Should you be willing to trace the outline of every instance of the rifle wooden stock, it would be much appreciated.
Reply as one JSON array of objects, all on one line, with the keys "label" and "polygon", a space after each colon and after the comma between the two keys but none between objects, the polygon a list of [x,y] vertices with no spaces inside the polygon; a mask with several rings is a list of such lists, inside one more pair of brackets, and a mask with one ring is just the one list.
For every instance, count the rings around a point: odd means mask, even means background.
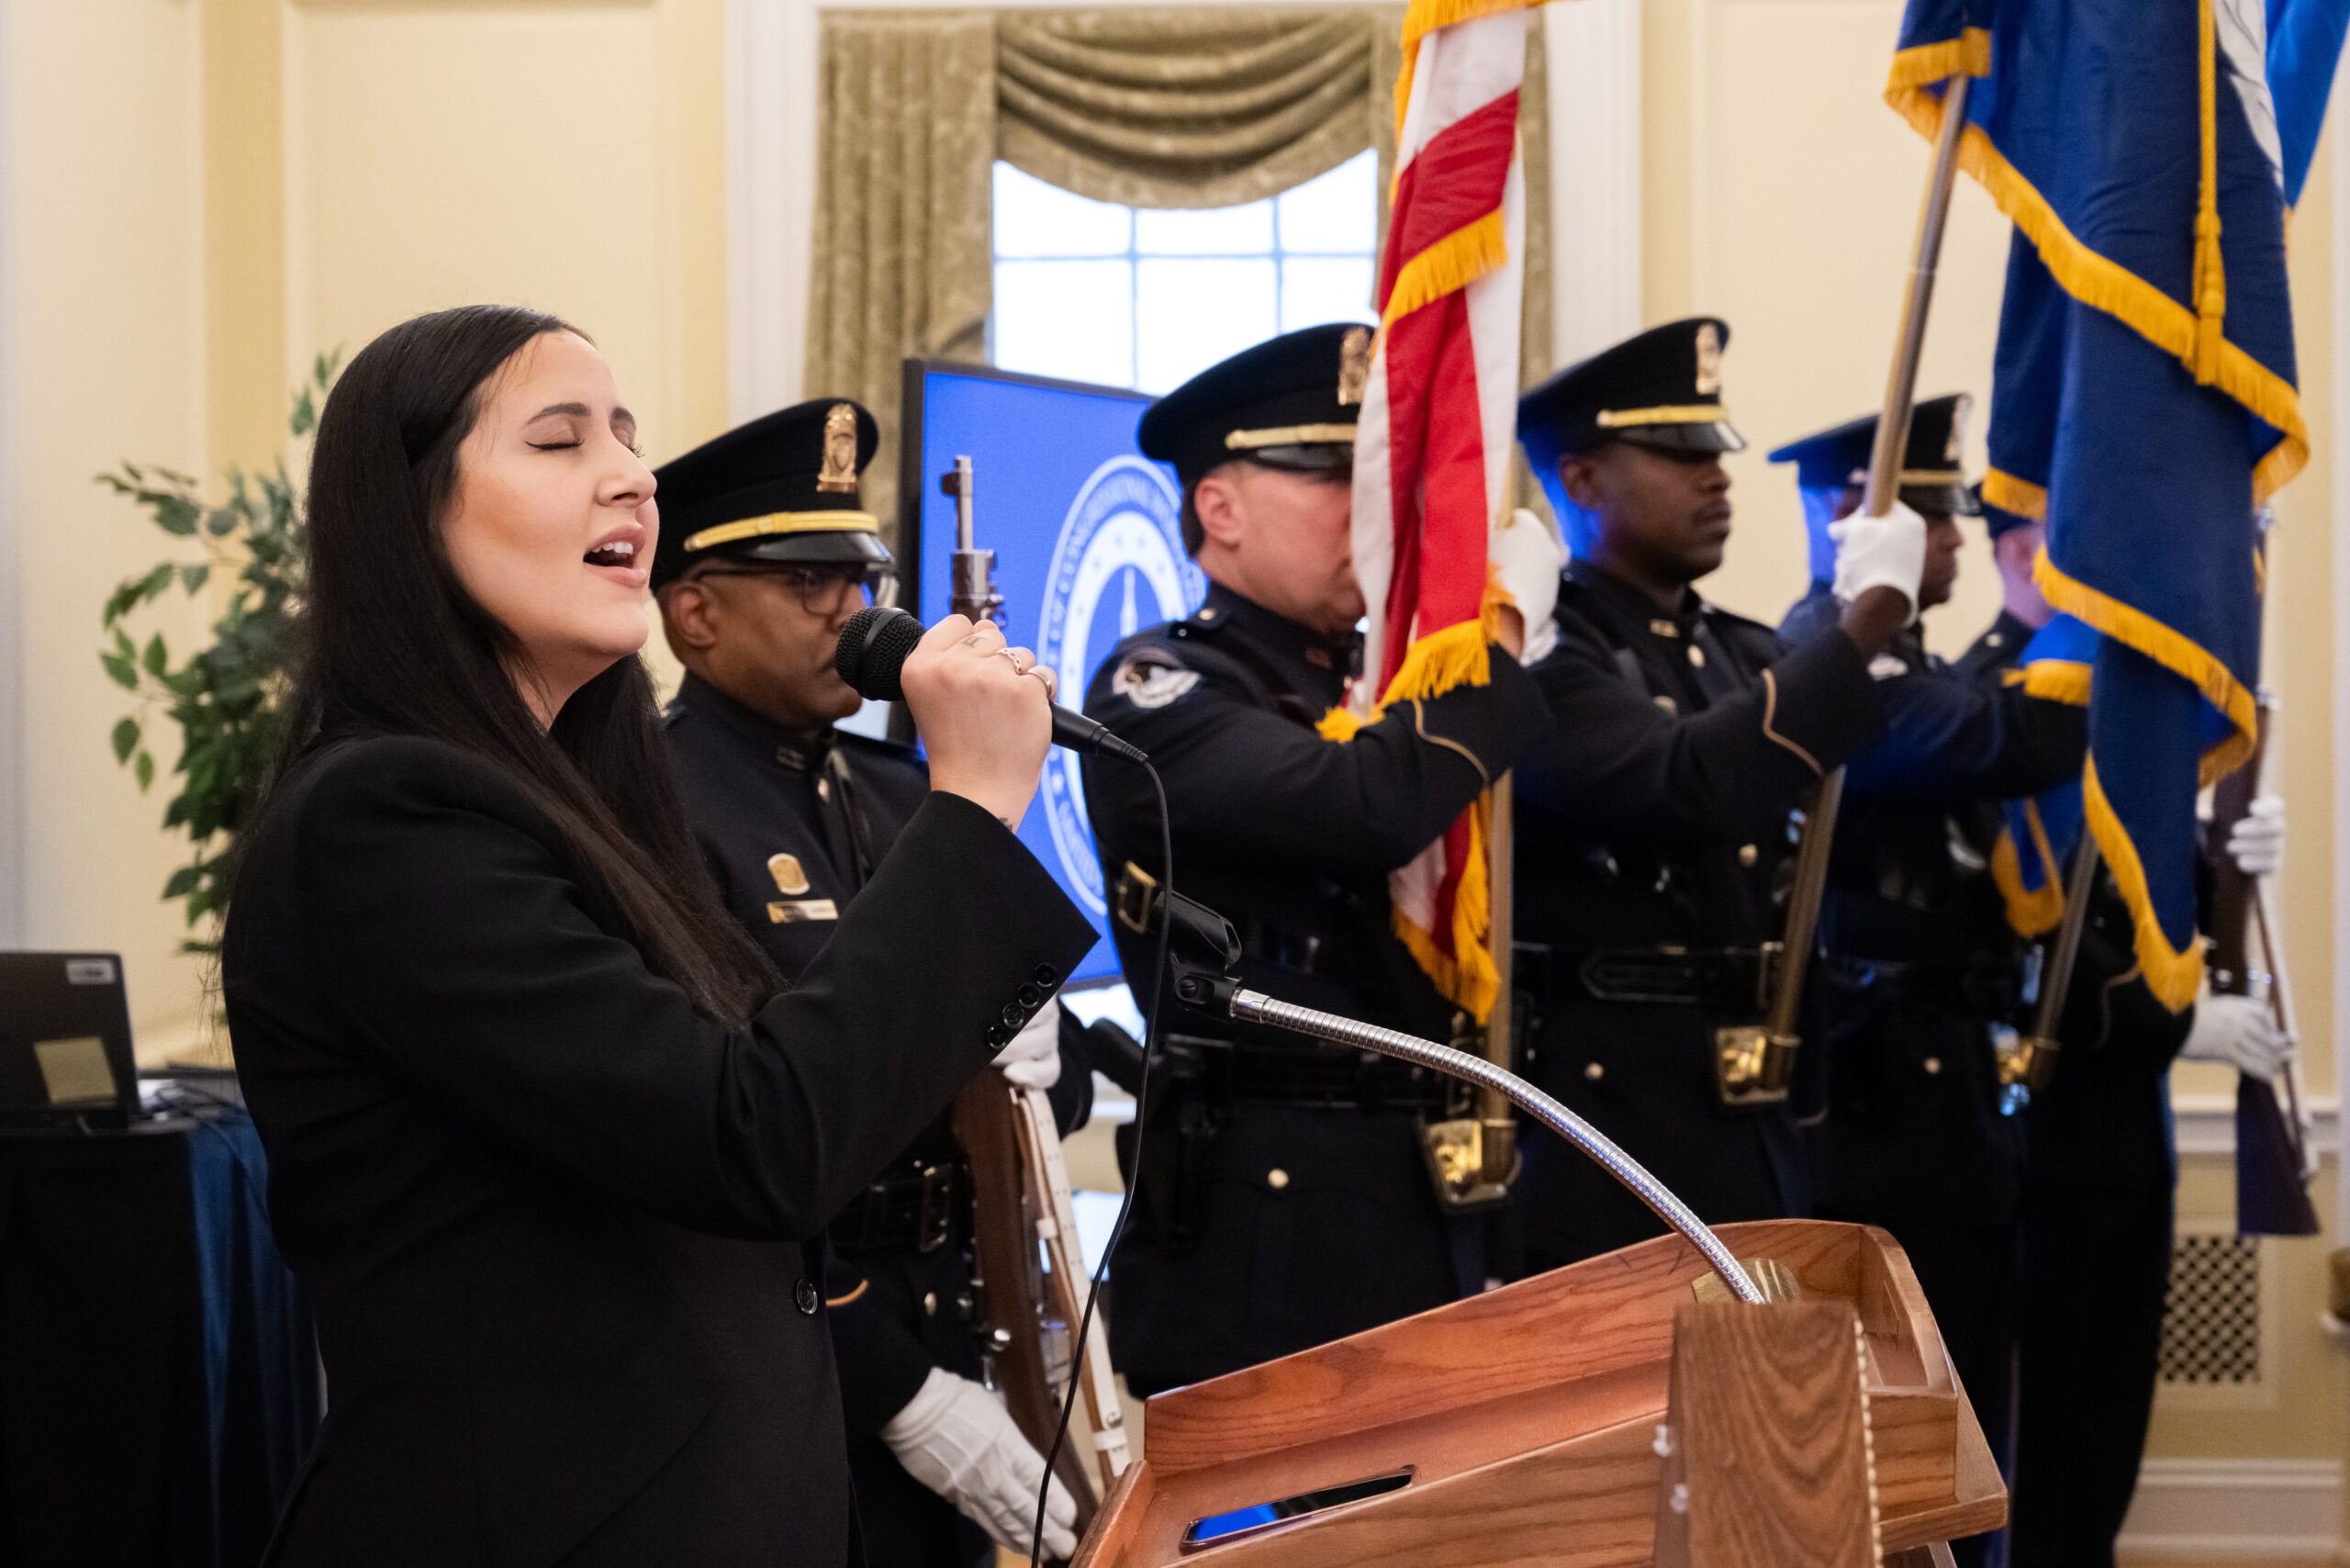
[{"label": "rifle wooden stock", "polygon": [[[1049,1331],[1073,1336],[1074,1325],[1052,1314],[1038,1250],[1038,1212],[1028,1198],[1012,1086],[992,1068],[981,1071],[958,1095],[953,1112],[953,1127],[973,1177],[974,1242],[979,1317],[992,1374],[1016,1425],[1040,1454],[1049,1451],[1058,1421],[1059,1405],[1044,1348]],[[1079,1533],[1087,1529],[1100,1500],[1073,1446],[1064,1445],[1054,1470],[1077,1504]]]},{"label": "rifle wooden stock", "polygon": [[[1046,1212],[1038,1216],[1036,1227],[1049,1260],[1047,1278],[1055,1311],[1072,1334],[1083,1319],[1089,1282],[1054,1114],[1047,1096],[1041,1090],[1013,1087],[1010,1096],[1024,1168],[1026,1188]],[[1094,1323],[1086,1337],[1083,1360],[1069,1372],[1078,1380],[1102,1492],[1106,1492],[1130,1462],[1123,1413],[1109,1357],[1106,1327],[1097,1305]],[[1080,1448],[1079,1429],[1072,1426],[1069,1450]]]}]

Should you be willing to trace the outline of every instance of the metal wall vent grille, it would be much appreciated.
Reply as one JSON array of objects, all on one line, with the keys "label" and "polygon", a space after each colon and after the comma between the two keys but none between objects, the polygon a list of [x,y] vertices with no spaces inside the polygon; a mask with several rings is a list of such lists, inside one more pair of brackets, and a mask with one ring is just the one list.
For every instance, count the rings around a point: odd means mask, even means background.
[{"label": "metal wall vent grille", "polygon": [[2176,1238],[2160,1351],[2160,1377],[2164,1383],[2210,1387],[2243,1386],[2261,1382],[2259,1260],[2257,1239],[2223,1234],[2184,1234]]}]

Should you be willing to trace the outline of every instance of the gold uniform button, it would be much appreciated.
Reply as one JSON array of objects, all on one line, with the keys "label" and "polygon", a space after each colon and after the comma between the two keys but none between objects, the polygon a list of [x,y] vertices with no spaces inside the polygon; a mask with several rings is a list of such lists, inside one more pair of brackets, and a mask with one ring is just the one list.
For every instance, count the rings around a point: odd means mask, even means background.
[{"label": "gold uniform button", "polygon": [[1586,1064],[1583,1070],[1583,1074],[1587,1081],[1597,1082],[1604,1078],[1606,1070],[1603,1064],[1597,1061],[1591,1061]]},{"label": "gold uniform button", "polygon": [[1268,1185],[1276,1191],[1283,1189],[1290,1183],[1291,1179],[1285,1169],[1274,1168],[1269,1170],[1266,1179]]},{"label": "gold uniform button", "polygon": [[1929,1075],[1938,1075],[1942,1070],[1942,1063],[1939,1058],[1930,1056],[1924,1058],[1921,1063],[1922,1070]]},{"label": "gold uniform button", "polygon": [[923,1307],[926,1316],[934,1316],[937,1308],[937,1297],[935,1293],[926,1293],[923,1299]]},{"label": "gold uniform button", "polygon": [[1758,847],[1751,843],[1740,846],[1738,852],[1738,859],[1742,867],[1752,868],[1757,864],[1759,857]]},{"label": "gold uniform button", "polygon": [[1694,666],[1702,667],[1707,662],[1701,648],[1693,644],[1686,650],[1689,662]]}]

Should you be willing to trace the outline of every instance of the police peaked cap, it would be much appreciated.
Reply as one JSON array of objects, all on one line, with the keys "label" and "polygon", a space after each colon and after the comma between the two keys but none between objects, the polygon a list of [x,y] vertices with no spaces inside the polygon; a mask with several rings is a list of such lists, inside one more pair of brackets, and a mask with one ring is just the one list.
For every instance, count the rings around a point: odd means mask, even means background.
[{"label": "police peaked cap", "polygon": [[1667,452],[1721,453],[1742,451],[1747,443],[1730,424],[1720,397],[1720,357],[1729,340],[1729,329],[1719,318],[1689,318],[1648,330],[1557,373],[1520,397],[1516,431],[1537,472],[1553,472],[1561,459],[1617,440]]},{"label": "police peaked cap", "polygon": [[[1981,510],[1975,491],[1965,483],[1960,459],[1972,398],[1962,392],[1919,401],[1914,405],[1898,478],[1900,500],[1918,510],[1973,517]],[[1880,416],[1872,413],[1783,445],[1768,454],[1770,462],[1796,464],[1798,486],[1806,489],[1863,487]]]},{"label": "police peaked cap", "polygon": [[880,536],[878,521],[860,508],[857,480],[878,449],[878,427],[867,410],[847,398],[818,398],[757,418],[673,459],[655,471],[661,527],[650,583],[656,590],[701,560],[722,558],[778,562],[890,564],[892,558]]},{"label": "police peaked cap", "polygon": [[1370,370],[1373,332],[1366,324],[1335,323],[1297,330],[1260,342],[1204,370],[1147,409],[1137,427],[1137,442],[1145,456],[1172,464],[1186,487],[1221,464],[1243,458],[1270,467],[1307,472],[1350,471],[1357,420]]}]

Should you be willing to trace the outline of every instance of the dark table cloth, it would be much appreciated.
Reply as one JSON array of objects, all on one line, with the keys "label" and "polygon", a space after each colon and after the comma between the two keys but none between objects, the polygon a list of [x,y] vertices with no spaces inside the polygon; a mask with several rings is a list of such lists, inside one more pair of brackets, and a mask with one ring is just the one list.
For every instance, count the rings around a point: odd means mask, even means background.
[{"label": "dark table cloth", "polygon": [[323,1403],[309,1310],[272,1243],[264,1210],[265,1166],[259,1139],[241,1107],[202,1091],[172,1084],[160,1096],[173,1114],[123,1129],[0,1134],[0,1568],[248,1568],[259,1561],[282,1497],[315,1433]]}]

